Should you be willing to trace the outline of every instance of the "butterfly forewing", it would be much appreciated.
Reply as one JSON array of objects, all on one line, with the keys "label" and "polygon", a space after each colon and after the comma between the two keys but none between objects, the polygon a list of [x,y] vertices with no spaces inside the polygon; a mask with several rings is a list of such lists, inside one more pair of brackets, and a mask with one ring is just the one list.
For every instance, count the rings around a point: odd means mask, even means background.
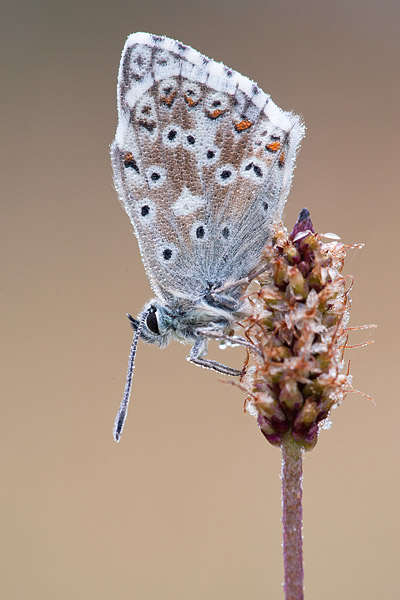
[{"label": "butterfly forewing", "polygon": [[115,184],[121,200],[134,226],[146,270],[155,293],[164,301],[179,297],[193,300],[202,295],[209,284],[218,285],[241,279],[257,269],[263,249],[270,235],[271,223],[281,215],[290,185],[297,149],[304,132],[299,118],[280,109],[250,80],[188,47],[167,38],[138,33],[129,37],[124,48],[119,75],[119,123],[112,151]]}]

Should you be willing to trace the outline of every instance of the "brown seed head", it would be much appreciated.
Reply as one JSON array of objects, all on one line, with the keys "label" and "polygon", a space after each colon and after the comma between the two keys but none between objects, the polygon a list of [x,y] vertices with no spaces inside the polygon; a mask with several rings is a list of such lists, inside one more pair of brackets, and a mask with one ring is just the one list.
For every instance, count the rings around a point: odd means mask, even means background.
[{"label": "brown seed head", "polygon": [[351,383],[350,375],[341,373],[344,366],[343,352],[347,339],[347,324],[349,315],[351,278],[342,276],[342,271],[346,250],[344,245],[338,242],[323,243],[320,235],[315,233],[307,210],[303,209],[290,236],[281,224],[276,226],[272,245],[265,250],[266,272],[258,278],[259,289],[248,296],[254,312],[244,321],[246,337],[254,347],[253,357],[254,365],[241,380],[241,386],[248,394],[247,406],[257,417],[259,427],[266,438],[273,445],[280,445],[282,434],[291,431],[294,438],[307,450],[315,446],[321,424],[328,417],[330,409],[342,401]]}]

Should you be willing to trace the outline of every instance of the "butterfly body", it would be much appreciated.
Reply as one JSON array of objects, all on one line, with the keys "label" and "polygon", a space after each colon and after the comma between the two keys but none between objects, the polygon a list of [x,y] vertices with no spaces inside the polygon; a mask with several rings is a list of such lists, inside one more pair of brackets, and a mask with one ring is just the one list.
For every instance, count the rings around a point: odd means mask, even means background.
[{"label": "butterfly body", "polygon": [[[195,343],[198,339],[206,336],[207,330],[214,332],[219,331],[223,336],[233,333],[235,322],[246,314],[245,304],[232,296],[216,294],[210,291],[192,302],[182,299],[170,304],[163,303],[156,299],[151,300],[144,308],[142,314],[149,313],[142,330],[141,336],[146,342],[155,344],[164,347],[169,343],[170,339],[184,343]],[[139,320],[131,318],[131,324],[136,331]]]},{"label": "butterfly body", "polygon": [[245,314],[246,306],[241,298],[246,284],[260,268],[263,249],[270,238],[272,224],[281,216],[291,181],[297,150],[305,128],[295,114],[283,111],[253,82],[236,72],[202,55],[194,49],[167,38],[144,33],[129,35],[122,54],[118,80],[118,127],[111,151],[115,186],[121,201],[132,222],[146,271],[156,298],[146,305],[137,320],[131,318],[131,324],[141,339],[164,347],[170,339],[193,344],[189,359],[198,364],[232,374],[239,372],[204,358],[208,337],[231,335],[237,319]]}]

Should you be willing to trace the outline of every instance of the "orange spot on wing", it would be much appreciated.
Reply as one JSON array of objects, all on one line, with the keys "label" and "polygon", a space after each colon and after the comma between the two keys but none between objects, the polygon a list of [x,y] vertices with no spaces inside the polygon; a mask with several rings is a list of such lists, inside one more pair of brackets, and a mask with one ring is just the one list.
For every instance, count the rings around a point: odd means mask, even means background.
[{"label": "orange spot on wing", "polygon": [[246,130],[252,126],[250,125],[254,124],[249,120],[244,119],[238,123],[235,123],[234,128],[235,126],[236,131],[240,132]]},{"label": "orange spot on wing", "polygon": [[215,119],[222,115],[224,111],[219,109],[217,109],[210,113],[209,114],[210,118]]},{"label": "orange spot on wing", "polygon": [[161,101],[168,106],[170,106],[173,104],[175,97],[175,92],[172,92],[170,95],[161,97]]},{"label": "orange spot on wing", "polygon": [[133,152],[127,151],[124,155],[124,164],[125,168],[131,167],[133,169],[138,173],[139,173],[139,169],[135,159],[132,153]]},{"label": "orange spot on wing", "polygon": [[277,141],[274,141],[266,146],[267,149],[272,152],[276,152],[280,149],[281,145],[281,143]]},{"label": "orange spot on wing", "polygon": [[198,104],[198,101],[193,100],[190,96],[184,95],[185,100],[190,107],[192,107]]}]

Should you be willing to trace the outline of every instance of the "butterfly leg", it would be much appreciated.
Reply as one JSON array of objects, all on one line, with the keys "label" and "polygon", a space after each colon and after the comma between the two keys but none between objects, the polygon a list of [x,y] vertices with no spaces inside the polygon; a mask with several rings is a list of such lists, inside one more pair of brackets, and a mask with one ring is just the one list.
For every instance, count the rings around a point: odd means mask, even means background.
[{"label": "butterfly leg", "polygon": [[219,308],[233,312],[239,308],[240,304],[237,300],[226,294],[219,293],[219,291],[211,291],[205,296],[205,300],[210,304]]},{"label": "butterfly leg", "polygon": [[214,370],[225,375],[237,376],[241,376],[241,371],[222,364],[214,360],[206,359],[201,356],[206,352],[207,342],[203,339],[198,339],[195,343],[191,349],[188,359],[189,361],[198,366]]}]

